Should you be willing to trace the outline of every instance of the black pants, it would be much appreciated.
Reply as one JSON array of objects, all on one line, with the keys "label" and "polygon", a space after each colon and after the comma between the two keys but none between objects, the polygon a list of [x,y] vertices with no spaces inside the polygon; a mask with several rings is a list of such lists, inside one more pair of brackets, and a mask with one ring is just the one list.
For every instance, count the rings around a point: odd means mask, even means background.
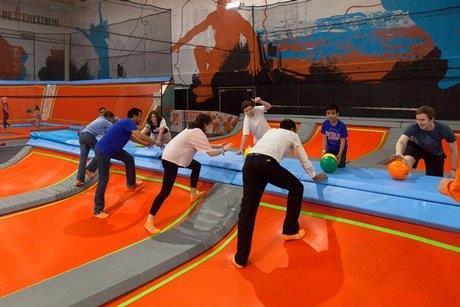
[{"label": "black pants", "polygon": [[406,148],[403,155],[408,155],[413,157],[416,161],[412,168],[416,168],[419,160],[422,159],[424,160],[426,169],[426,175],[432,176],[443,177],[444,169],[444,161],[446,157],[446,154],[438,155],[433,155],[432,153],[428,152],[421,147],[413,141],[409,140],[407,144]]},{"label": "black pants", "polygon": [[4,111],[3,112],[3,125],[6,130],[7,126],[11,126],[7,121],[9,118],[9,113]]},{"label": "black pants", "polygon": [[104,210],[105,204],[105,192],[108,184],[110,172],[110,164],[111,158],[124,162],[125,168],[126,178],[128,187],[133,187],[136,183],[136,174],[134,157],[124,150],[122,150],[111,157],[102,154],[96,151],[96,157],[98,172],[98,183],[94,199],[95,205],[94,210],[94,214],[99,214]]},{"label": "black pants", "polygon": [[243,169],[243,196],[241,208],[239,215],[237,251],[235,258],[236,262],[241,265],[246,265],[250,254],[252,239],[256,216],[260,200],[267,184],[270,183],[278,187],[288,190],[287,210],[283,226],[283,234],[289,235],[298,233],[299,229],[298,219],[300,214],[304,187],[296,177],[286,169],[279,165],[277,161],[271,157],[259,154],[249,154],[246,159]]},{"label": "black pants", "polygon": [[[341,157],[340,161],[338,161],[338,167],[340,168],[344,168],[346,165],[346,160],[347,150],[345,149],[342,154]],[[328,149],[327,149],[326,153],[330,153],[336,156],[337,156],[338,152]]]},{"label": "black pants", "polygon": [[[161,191],[156,197],[153,202],[150,211],[151,215],[155,216],[161,207],[163,203],[170,194],[174,185],[175,180],[177,176],[179,166],[173,163],[162,159],[162,164],[164,169],[164,173]],[[201,164],[195,160],[192,160],[190,164],[185,168],[191,169],[192,171],[190,177],[190,184],[191,188],[196,188],[198,183],[201,168]]]}]

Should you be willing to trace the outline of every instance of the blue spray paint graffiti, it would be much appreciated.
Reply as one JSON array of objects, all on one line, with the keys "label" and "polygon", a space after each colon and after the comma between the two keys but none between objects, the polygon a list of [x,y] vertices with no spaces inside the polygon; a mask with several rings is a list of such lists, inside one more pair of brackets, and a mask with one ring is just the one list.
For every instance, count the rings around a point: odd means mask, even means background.
[{"label": "blue spray paint graffiti", "polygon": [[81,31],[84,36],[89,40],[94,47],[99,59],[98,79],[105,79],[110,78],[109,67],[109,59],[107,38],[109,37],[107,20],[102,20],[101,4],[99,4],[99,24],[91,24],[89,31]]},{"label": "blue spray paint graffiti", "polygon": [[382,0],[382,4],[385,9],[391,11],[401,10],[408,13],[415,24],[430,35],[437,48],[441,49],[441,58],[448,61],[448,69],[443,79],[439,82],[438,86],[443,89],[447,88],[460,83],[460,0],[454,0],[422,1],[418,0]]},{"label": "blue spray paint graffiti", "polygon": [[[300,36],[289,38],[281,38],[277,39],[276,34],[272,42],[276,45],[291,45],[305,46],[302,48],[293,48],[282,52],[282,59],[307,59],[314,62],[326,58],[334,58],[338,56],[345,56],[349,54],[354,53],[370,56],[379,56],[386,57],[393,60],[410,59],[415,59],[416,55],[411,52],[414,45],[423,45],[425,40],[421,37],[414,37],[402,35],[393,35],[392,30],[397,33],[402,28],[408,28],[413,25],[408,16],[396,16],[391,12],[369,14],[357,13],[335,16],[316,20],[314,26],[301,31]],[[387,31],[388,36],[378,34],[383,31]]]}]

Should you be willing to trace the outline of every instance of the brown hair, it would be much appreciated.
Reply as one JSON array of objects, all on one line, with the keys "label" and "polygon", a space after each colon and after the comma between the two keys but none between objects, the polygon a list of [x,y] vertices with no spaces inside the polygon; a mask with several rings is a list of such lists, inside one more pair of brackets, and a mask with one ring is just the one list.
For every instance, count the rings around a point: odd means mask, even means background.
[{"label": "brown hair", "polygon": [[416,115],[422,114],[426,114],[429,120],[432,120],[435,116],[435,110],[431,107],[427,105],[424,105],[420,107],[416,110]]},{"label": "brown hair", "polygon": [[244,109],[248,107],[249,106],[255,107],[253,106],[255,106],[255,102],[251,100],[247,100],[243,101],[243,102],[241,106],[242,111],[244,112]]}]

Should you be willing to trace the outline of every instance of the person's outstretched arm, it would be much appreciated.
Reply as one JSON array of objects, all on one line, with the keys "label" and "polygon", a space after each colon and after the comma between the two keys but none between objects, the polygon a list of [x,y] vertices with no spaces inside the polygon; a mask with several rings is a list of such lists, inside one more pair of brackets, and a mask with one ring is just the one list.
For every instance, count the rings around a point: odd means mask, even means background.
[{"label": "person's outstretched arm", "polygon": [[259,97],[254,97],[256,98],[252,99],[254,102],[259,104],[265,107],[266,112],[267,111],[272,108],[272,105],[266,101],[263,100]]}]

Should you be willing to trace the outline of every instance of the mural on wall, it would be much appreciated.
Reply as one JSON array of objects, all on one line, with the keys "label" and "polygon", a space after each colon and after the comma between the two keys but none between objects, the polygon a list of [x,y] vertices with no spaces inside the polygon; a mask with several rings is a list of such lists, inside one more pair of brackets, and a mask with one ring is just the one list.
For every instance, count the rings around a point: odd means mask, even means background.
[{"label": "mural on wall", "polygon": [[[214,43],[212,49],[202,45],[194,46],[194,54],[198,69],[198,73],[194,77],[194,82],[203,86],[194,87],[193,91],[196,96],[196,102],[202,102],[212,97],[212,90],[209,86],[216,72],[232,72],[236,70],[246,70],[252,75],[256,74],[260,69],[259,51],[251,24],[247,20],[242,17],[238,11],[226,9],[226,4],[231,0],[223,0],[216,3],[216,10],[207,15],[205,19],[194,27],[183,36],[172,46],[171,51],[175,53],[179,51],[184,45],[188,43],[197,35],[212,27]],[[232,62],[231,67],[225,67],[225,62]]]},{"label": "mural on wall", "polygon": [[1,57],[0,66],[0,79],[5,80],[24,80],[27,74],[27,71],[25,66],[28,56],[24,50],[21,46],[15,46],[11,44],[4,38],[0,34],[0,59]]},{"label": "mural on wall", "polygon": [[[452,102],[460,96],[460,7],[457,0],[431,1],[400,0],[366,1],[359,0],[337,1],[336,5],[321,6],[320,0],[302,1],[254,8],[254,17],[245,10],[232,11],[223,9],[223,4],[214,4],[215,10],[193,26],[182,38],[175,30],[172,35],[178,38],[172,50],[180,53],[173,69],[176,83],[188,84],[193,90],[192,107],[196,109],[217,109],[219,101],[219,88],[231,86],[256,86],[257,95],[270,98],[275,105],[274,113],[323,114],[323,106],[332,102],[342,105],[346,115],[413,117],[413,109],[423,104],[433,105],[441,118],[458,119],[460,111],[452,113]],[[252,44],[242,38],[252,34],[245,34],[235,37],[240,25],[246,24],[251,27],[250,19],[254,20],[252,28],[244,32],[257,33]],[[201,36],[200,45],[190,39],[202,31],[210,31],[214,36]],[[237,16],[244,21],[235,18],[227,23],[226,15]],[[186,53],[185,48],[193,50],[194,60]],[[236,101],[234,111],[238,114],[240,101]],[[196,69],[186,61],[196,61]],[[216,22],[212,23],[210,16],[218,16]],[[179,4],[172,11],[181,10]],[[249,64],[251,59],[259,62]]]},{"label": "mural on wall", "polygon": [[73,28],[79,30],[70,34],[70,57],[77,69],[86,64],[89,78],[96,79],[161,76],[171,75],[171,54],[170,50],[171,32],[170,9],[160,8],[152,5],[132,2],[128,3],[111,1],[99,1],[101,2],[77,5],[71,9],[71,14],[76,17],[71,20]]},{"label": "mural on wall", "polygon": [[109,37],[108,28],[108,24],[107,20],[104,20],[102,16],[101,5],[100,2],[98,6],[99,16],[99,20],[97,24],[91,23],[89,30],[81,30],[81,32],[85,37],[92,45],[98,57],[98,62],[99,68],[97,74],[97,79],[105,79],[110,78],[109,63],[109,50],[107,41]]}]

